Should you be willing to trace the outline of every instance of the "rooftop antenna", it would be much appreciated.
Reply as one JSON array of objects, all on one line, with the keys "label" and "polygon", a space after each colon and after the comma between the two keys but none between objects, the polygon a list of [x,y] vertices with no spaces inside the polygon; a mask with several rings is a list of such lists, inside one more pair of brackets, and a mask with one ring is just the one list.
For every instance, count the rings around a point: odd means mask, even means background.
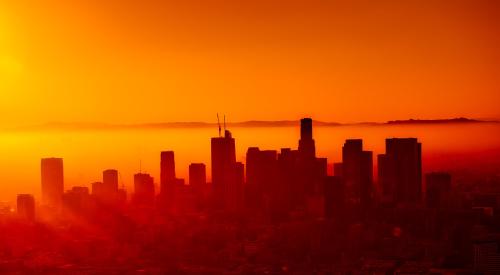
[{"label": "rooftop antenna", "polygon": [[217,117],[218,129],[219,137],[221,137],[221,127],[218,113],[217,112]]},{"label": "rooftop antenna", "polygon": [[226,118],[224,113],[224,131],[226,131]]},{"label": "rooftop antenna", "polygon": [[141,159],[139,160],[140,164],[139,162],[140,166],[139,164],[140,168],[139,166],[140,170],[139,168],[139,173],[142,173],[142,160]]}]

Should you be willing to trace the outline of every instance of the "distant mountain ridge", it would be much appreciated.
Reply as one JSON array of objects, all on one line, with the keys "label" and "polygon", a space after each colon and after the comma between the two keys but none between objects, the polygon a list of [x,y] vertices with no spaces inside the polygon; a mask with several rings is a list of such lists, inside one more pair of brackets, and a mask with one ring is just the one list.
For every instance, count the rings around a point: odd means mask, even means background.
[{"label": "distant mountain ridge", "polygon": [[419,119],[399,120],[388,121],[386,124],[434,124],[453,123],[473,123],[492,122],[496,122],[498,121],[493,121],[479,120],[460,117],[461,118],[446,119],[424,120]]},{"label": "distant mountain ridge", "polygon": [[[41,125],[11,129],[9,130],[98,130],[143,129],[157,129],[180,128],[204,128],[217,127],[217,123],[213,122],[168,122],[150,123],[128,124],[89,123],[84,123],[52,122]],[[449,119],[419,119],[397,120],[393,120],[385,122],[367,122],[349,123],[327,122],[314,120],[313,122],[316,127],[356,126],[373,126],[431,124],[447,124],[470,123],[499,123],[500,121],[496,120],[483,120],[460,117]],[[226,123],[227,127],[231,128],[244,127],[254,128],[263,127],[293,127],[301,125],[299,120],[283,120],[275,121],[249,120],[251,121],[233,122]]]}]

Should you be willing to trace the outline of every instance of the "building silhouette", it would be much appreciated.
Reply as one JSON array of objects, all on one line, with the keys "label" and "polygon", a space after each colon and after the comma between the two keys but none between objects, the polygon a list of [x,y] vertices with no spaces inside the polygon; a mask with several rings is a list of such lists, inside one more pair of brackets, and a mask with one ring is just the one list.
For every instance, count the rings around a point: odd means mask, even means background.
[{"label": "building silhouette", "polygon": [[315,158],[315,142],[313,138],[312,128],[312,124],[313,122],[311,118],[303,118],[300,122],[300,137],[298,149],[302,159],[311,159]]},{"label": "building silhouette", "polygon": [[118,187],[118,171],[114,169],[108,169],[103,171],[103,177],[102,182],[95,182],[91,184],[91,195],[101,203],[104,203],[109,206],[115,206],[123,205],[126,201],[126,190]]},{"label": "building silhouette", "polygon": [[101,182],[94,182],[92,183],[91,184],[91,194],[97,198],[100,199],[104,199],[106,195],[104,184]]},{"label": "building silhouette", "polygon": [[277,188],[279,183],[278,164],[277,152],[273,150],[266,150],[262,151],[256,147],[251,147],[247,149],[246,160],[246,192],[248,192],[247,199],[248,206],[255,209],[259,209],[263,211],[270,211],[276,200],[276,196],[282,196],[279,189]]},{"label": "building silhouette", "polygon": [[411,204],[420,203],[422,198],[422,170],[421,145],[416,138],[391,138],[386,140],[386,149],[384,154],[378,156],[378,172],[379,182],[382,188],[384,202],[399,204]]},{"label": "building silhouette", "polygon": [[119,187],[118,186],[118,171],[114,169],[108,169],[103,171],[103,180],[102,182],[106,193],[113,194],[117,192]]},{"label": "building silhouette", "polygon": [[18,194],[17,197],[17,213],[21,218],[29,220],[34,220],[35,218],[35,200],[32,194]]},{"label": "building silhouette", "polygon": [[206,206],[208,193],[207,186],[206,171],[206,167],[204,163],[191,163],[189,166],[189,188],[194,198],[195,210],[201,210]]},{"label": "building silhouette", "polygon": [[64,210],[70,213],[77,214],[89,214],[92,204],[90,196],[88,187],[82,186],[75,186],[69,190],[64,193],[62,197],[62,202]]},{"label": "building silhouette", "polygon": [[362,139],[349,139],[345,141],[342,150],[342,170],[341,174],[346,186],[348,199],[360,205],[363,210],[367,208],[372,204],[373,182],[373,168],[372,151],[363,151]]},{"label": "building silhouette", "polygon": [[163,198],[167,200],[172,201],[174,196],[175,188],[176,177],[175,170],[175,166],[174,151],[162,151],[160,154],[160,193]]},{"label": "building silhouette", "polygon": [[140,205],[153,205],[155,197],[155,192],[154,179],[149,174],[145,173],[138,173],[134,175],[134,189],[133,202]]},{"label": "building silhouette", "polygon": [[62,196],[64,192],[64,185],[63,162],[63,158],[43,158],[41,161],[41,176],[42,198],[43,203],[55,207],[59,207],[61,204]]},{"label": "building silhouette", "polygon": [[231,134],[228,130],[225,130],[223,137],[215,137],[211,139],[211,165],[214,207],[221,209],[229,210],[231,206],[230,205],[234,198],[230,196],[234,196],[235,186],[237,184],[236,175],[236,168],[235,141]]}]

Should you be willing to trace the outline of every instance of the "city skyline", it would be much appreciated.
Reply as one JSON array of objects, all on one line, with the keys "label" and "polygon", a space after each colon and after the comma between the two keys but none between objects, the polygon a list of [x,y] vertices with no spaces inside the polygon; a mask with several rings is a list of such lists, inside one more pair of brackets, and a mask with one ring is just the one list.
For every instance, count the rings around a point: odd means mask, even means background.
[{"label": "city skyline", "polygon": [[[218,125],[218,134],[210,138],[211,181],[209,185],[205,163],[192,162],[189,166],[189,179],[180,178],[176,172],[175,150],[157,152],[157,164],[160,168],[160,181],[142,170],[142,163],[133,176],[133,190],[127,190],[120,186],[119,171],[113,168],[102,169],[102,180],[89,185],[65,187],[63,158],[42,158],[40,163],[42,196],[41,203],[31,194],[17,193],[15,213],[4,206],[0,210],[0,226],[18,226],[22,233],[33,225],[55,226],[54,230],[63,233],[67,225],[83,234],[72,239],[95,239],[96,230],[106,229],[99,238],[112,248],[115,241],[147,247],[147,252],[129,258],[129,267],[122,267],[102,261],[108,256],[100,253],[87,268],[90,273],[100,270],[130,270],[138,268],[152,274],[158,270],[211,269],[210,264],[193,264],[192,260],[204,262],[205,253],[190,255],[187,262],[179,265],[180,259],[174,260],[171,266],[163,264],[168,240],[177,236],[153,233],[154,244],[148,244],[150,239],[139,229],[154,230],[180,227],[189,230],[197,227],[208,228],[239,228],[242,239],[225,236],[221,239],[234,243],[223,249],[239,257],[240,267],[272,269],[273,264],[256,261],[253,254],[270,249],[284,249],[275,260],[282,262],[281,273],[291,270],[343,270],[344,253],[348,253],[349,270],[414,270],[431,270],[424,259],[430,256],[417,254],[409,257],[419,260],[401,264],[396,260],[400,254],[380,248],[373,250],[372,243],[390,241],[385,245],[406,240],[402,246],[413,249],[427,248],[448,258],[446,263],[434,259],[433,266],[441,268],[446,275],[448,268],[461,272],[482,272],[495,275],[500,261],[498,237],[468,232],[476,224],[493,226],[488,230],[496,230],[496,225],[492,224],[498,207],[494,185],[477,186],[478,190],[469,194],[468,183],[462,182],[459,175],[442,169],[424,172],[422,154],[425,145],[416,137],[385,137],[385,150],[374,157],[374,152],[365,147],[362,139],[348,138],[343,143],[340,162],[330,162],[318,152],[312,118],[301,118],[295,147],[272,150],[252,146],[247,148],[245,162],[237,162],[236,151],[237,140],[225,123]],[[78,256],[70,256],[66,260],[88,261],[85,244],[76,242],[74,248]],[[286,253],[290,249],[298,253],[312,253],[316,255],[305,264],[294,263],[293,256]],[[280,245],[280,226],[292,226],[292,239]],[[79,266],[58,267],[50,265],[50,260],[35,264],[35,270],[38,265],[69,271],[83,268]],[[370,232],[373,236],[357,243],[352,235],[359,230]],[[182,251],[196,251],[204,245],[183,241]],[[308,226],[325,233],[314,237],[301,227],[295,228],[298,224]],[[457,248],[440,249],[426,246],[429,240]],[[228,269],[228,261],[217,261],[217,272]],[[297,236],[306,242],[317,243],[311,247],[294,248],[301,243]],[[269,232],[276,234],[274,242],[262,245]],[[372,260],[358,262],[357,256],[367,254]],[[406,244],[407,238],[418,238],[422,240],[414,244]],[[43,253],[54,248],[41,246],[34,249]],[[388,266],[379,266],[379,257],[383,257]],[[449,233],[462,239],[443,239]],[[22,270],[33,270],[33,265],[22,265]],[[23,251],[28,246],[22,242],[17,249]],[[14,243],[19,241],[22,234],[14,234]],[[231,247],[238,243],[243,248],[233,251]],[[451,227],[440,222],[442,218],[452,223]],[[248,223],[257,223],[258,227],[247,232],[251,227]],[[254,240],[255,234],[261,238],[261,246]],[[51,253],[59,253],[65,249],[63,245]],[[21,257],[5,253],[7,258]],[[149,253],[152,247],[157,253]],[[6,267],[10,272],[16,268]],[[378,169],[378,177],[373,176]]]},{"label": "city skyline", "polygon": [[[342,149],[342,162],[328,162],[327,158],[317,158],[315,144],[313,137],[313,119],[304,117],[300,122],[300,136],[296,152],[302,161],[311,159],[318,163],[312,166],[321,165],[324,176],[340,176],[344,178],[346,194],[354,197],[364,207],[368,207],[371,203],[372,197],[377,193],[385,201],[388,191],[392,197],[388,200],[416,202],[422,200],[422,154],[421,143],[417,143],[418,138],[386,138],[385,154],[378,154],[376,165],[374,166],[373,151],[363,151],[363,139],[346,139]],[[157,194],[160,200],[169,200],[174,201],[176,186],[187,184],[191,186],[191,176],[195,173],[202,174],[203,180],[197,175],[197,182],[211,183],[216,201],[226,204],[224,197],[234,197],[234,195],[223,195],[228,185],[234,184],[236,173],[243,177],[239,181],[242,188],[247,184],[258,186],[258,175],[254,168],[263,165],[273,159],[279,159],[282,155],[288,159],[294,151],[290,148],[281,148],[281,155],[272,150],[260,151],[259,147],[249,147],[246,154],[246,160],[242,162],[236,162],[235,140],[224,122],[218,124],[219,136],[211,138],[211,173],[208,178],[205,171],[206,163],[189,163],[189,178],[185,179],[176,177],[175,158],[175,151],[160,151],[160,179],[155,181],[149,173],[143,172],[141,163],[138,173],[134,173],[132,193],[131,201],[152,201]],[[43,203],[60,207],[60,197],[66,192],[64,188],[63,158],[57,157],[48,157],[41,160],[41,180]],[[119,171],[112,168],[105,168],[103,172],[103,181],[89,184],[91,186],[73,186],[71,190],[82,188],[91,188],[93,194],[99,197],[119,196],[112,193],[119,191]],[[414,172],[408,178],[398,179],[388,175],[402,169],[406,165],[414,166],[419,170]],[[394,189],[404,184],[412,185],[411,189],[418,191],[408,193],[405,186],[401,191]],[[401,162],[402,156],[416,154],[412,162]],[[269,177],[269,170],[260,176]],[[249,172],[244,166],[248,166],[249,160],[251,167]],[[127,192],[122,180],[121,186],[123,191]],[[378,168],[378,173],[374,173],[374,167]],[[269,179],[268,185],[276,180]],[[227,172],[236,169],[240,172]],[[305,191],[294,190],[300,194]],[[141,199],[136,196],[145,197]],[[258,189],[263,187],[254,187]]]},{"label": "city skyline", "polygon": [[[219,122],[218,126],[219,136],[211,138],[211,181],[207,182],[205,163],[190,163],[189,168],[189,176],[187,180],[176,177],[175,158],[175,151],[160,151],[160,180],[156,182],[150,174],[142,171],[142,164],[134,175],[134,185],[131,199],[133,203],[151,203],[158,194],[158,200],[172,201],[165,207],[173,207],[177,188],[188,185],[193,188],[206,188],[199,185],[211,183],[214,199],[220,203],[222,208],[233,208],[235,202],[243,198],[232,201],[238,192],[243,192],[243,188],[251,188],[252,192],[262,192],[262,188],[266,188],[262,181],[271,186],[277,179],[270,175],[279,176],[270,170],[276,160],[289,161],[296,158],[302,168],[305,177],[313,177],[304,181],[310,186],[297,187],[292,193],[315,192],[317,181],[327,176],[342,177],[345,183],[346,195],[354,198],[364,208],[369,206],[376,192],[382,191],[381,198],[388,192],[399,201],[418,202],[422,199],[422,172],[421,143],[417,143],[417,138],[386,138],[385,154],[378,154],[379,190],[375,188],[373,176],[374,170],[372,151],[363,151],[362,139],[346,139],[342,149],[342,162],[338,163],[328,162],[327,158],[316,157],[316,148],[313,136],[313,119],[304,117],[300,122],[300,136],[297,149],[281,148],[281,154],[274,150],[261,150],[257,147],[248,147],[245,164],[236,161],[235,139],[227,128],[225,120],[223,125]],[[41,159],[41,172],[42,204],[60,208],[64,193],[70,192],[90,194],[90,187],[93,195],[102,200],[116,200],[119,191],[124,189],[119,189],[119,170],[108,168],[102,171],[102,182],[94,182],[87,186],[74,186],[70,189],[64,189],[63,157],[47,157]],[[408,172],[406,166],[416,170],[403,179],[394,179],[402,176],[394,172],[401,170]],[[417,192],[404,193],[407,187],[396,190],[396,186],[404,186],[408,180]],[[410,162],[401,162],[401,159],[414,155],[415,159]],[[244,169],[244,165],[252,165],[249,170]],[[126,193],[123,193],[121,200],[126,200]],[[315,173],[321,173],[321,177],[314,176]],[[240,186],[235,189],[227,186]],[[193,186],[192,181],[198,181]],[[332,169],[328,169],[329,163]],[[230,202],[226,198],[232,198]]]},{"label": "city skyline", "polygon": [[500,275],[500,1],[490,0],[239,0],[235,1],[217,0],[0,0],[0,274],[239,274],[246,275],[367,274]]},{"label": "city skyline", "polygon": [[[91,182],[99,180],[100,176],[97,172],[104,167],[116,167],[121,172],[120,183],[130,190],[133,186],[132,182],[133,174],[138,171],[142,163],[142,168],[153,175],[156,179],[160,179],[160,170],[155,166],[156,152],[170,148],[176,151],[180,165],[178,171],[180,177],[187,178],[189,162],[204,162],[210,168],[207,140],[218,128],[211,124],[200,128],[192,134],[185,133],[183,127],[163,130],[154,128],[131,134],[130,130],[95,132],[91,131],[63,132],[56,131],[51,134],[41,132],[33,137],[40,137],[46,140],[47,148],[34,148],[39,141],[28,147],[36,150],[29,154],[33,158],[50,156],[59,151],[59,156],[64,156],[69,164],[66,176],[70,186],[87,185]],[[362,138],[367,142],[368,148],[378,154],[383,152],[383,140],[387,137],[421,136],[427,145],[423,156],[427,164],[424,170],[444,168],[454,170],[467,168],[471,172],[479,172],[491,166],[490,173],[494,171],[496,148],[500,148],[498,141],[492,133],[499,130],[495,123],[470,121],[449,123],[445,121],[414,123],[402,121],[403,123],[367,125],[343,125],[340,129],[334,125],[317,125],[321,153],[329,159],[329,169],[334,169],[330,166],[341,159],[340,145],[345,139]],[[297,133],[293,126],[297,122],[287,123],[282,127],[260,125],[244,128],[236,127],[232,128],[238,135],[241,141],[237,146],[237,160],[245,162],[244,157],[247,147],[258,145],[266,149],[275,149],[281,146],[293,147],[293,138],[286,133]],[[36,189],[38,169],[34,166],[25,171],[33,171],[19,176],[17,168],[3,174],[4,181],[19,183],[11,185],[2,185],[3,200],[13,201],[16,193],[14,188],[18,187],[18,191],[26,192]],[[271,143],[262,138],[247,138],[257,131],[261,136],[268,132],[275,136]],[[93,144],[103,142],[103,144],[83,154],[77,148],[87,144]],[[472,133],[466,129],[473,129],[474,135],[485,142],[476,143],[463,132]],[[8,167],[25,167],[28,163],[19,159],[14,163],[8,163]],[[464,159],[459,163],[452,164],[446,161],[446,156]],[[140,135],[131,143],[122,138],[136,135]],[[183,146],[182,143],[186,138],[195,142],[188,146]],[[26,150],[18,156],[7,153],[14,159],[27,154]],[[429,135],[427,129],[439,129],[439,131]],[[465,159],[466,156],[474,157],[476,164]],[[98,162],[89,162],[88,159],[99,157]],[[450,143],[452,135],[460,138]],[[125,141],[106,143],[119,138]],[[82,145],[72,149],[74,142]],[[17,139],[19,134],[12,134],[12,138]],[[172,139],[172,133],[181,139]],[[93,137],[88,140],[81,140],[85,137]],[[207,178],[210,179],[211,174],[207,172]],[[160,136],[167,140],[163,143]],[[28,132],[21,135],[33,135]],[[467,144],[467,151],[462,145]],[[138,153],[136,148],[142,147]],[[154,131],[159,131],[157,137]],[[24,137],[22,142],[28,142]],[[427,132],[420,132],[422,128]],[[34,195],[39,196],[38,191]]]}]

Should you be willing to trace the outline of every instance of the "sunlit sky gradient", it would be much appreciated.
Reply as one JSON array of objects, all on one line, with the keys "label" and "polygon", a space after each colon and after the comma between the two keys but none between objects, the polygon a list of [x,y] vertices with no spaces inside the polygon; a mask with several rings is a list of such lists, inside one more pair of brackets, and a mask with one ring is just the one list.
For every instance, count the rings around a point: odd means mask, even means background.
[{"label": "sunlit sky gradient", "polygon": [[443,118],[461,116],[480,118],[500,118],[500,1],[292,1],[260,0],[244,1],[80,0],[0,0],[0,125],[5,127],[30,125],[54,121],[128,123],[171,121],[213,121],[216,112],[226,113],[232,121],[256,119],[295,119],[306,115],[322,120],[345,122],[421,118]]}]

